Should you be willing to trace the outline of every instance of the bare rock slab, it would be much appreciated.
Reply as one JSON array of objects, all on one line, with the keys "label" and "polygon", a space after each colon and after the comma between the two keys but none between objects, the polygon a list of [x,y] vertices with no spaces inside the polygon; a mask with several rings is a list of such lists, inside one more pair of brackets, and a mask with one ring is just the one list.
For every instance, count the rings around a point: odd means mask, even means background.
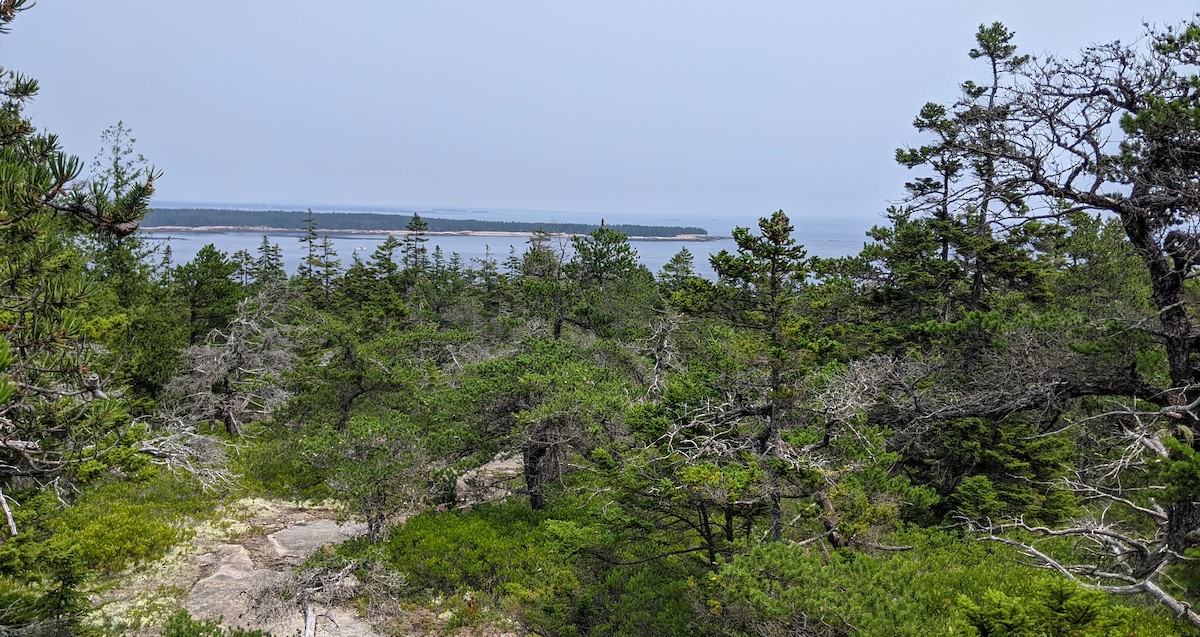
[{"label": "bare rock slab", "polygon": [[230,623],[247,626],[251,617],[251,602],[261,590],[275,581],[282,573],[270,570],[256,569],[247,548],[239,544],[223,544],[216,546],[211,552],[196,558],[204,573],[211,569],[211,573],[197,582],[185,602],[185,607],[193,616],[209,619],[223,617]]},{"label": "bare rock slab", "polygon": [[327,519],[317,519],[290,526],[274,533],[268,534],[267,538],[278,555],[283,558],[303,559],[321,547],[328,544],[337,544],[366,533],[366,524],[357,522],[338,522]]},{"label": "bare rock slab", "polygon": [[[264,629],[278,635],[298,635],[305,629],[305,613],[302,609],[262,604],[263,600],[290,575],[290,568],[323,546],[340,543],[366,533],[366,525],[358,522],[340,522],[324,518],[291,520],[283,529],[265,535],[249,534],[234,543],[213,545],[207,552],[194,558],[202,576],[194,585],[184,604],[191,616],[203,619],[223,618],[223,625],[252,629]],[[377,633],[349,608],[322,606],[315,609],[315,635],[335,637],[377,637]]]}]

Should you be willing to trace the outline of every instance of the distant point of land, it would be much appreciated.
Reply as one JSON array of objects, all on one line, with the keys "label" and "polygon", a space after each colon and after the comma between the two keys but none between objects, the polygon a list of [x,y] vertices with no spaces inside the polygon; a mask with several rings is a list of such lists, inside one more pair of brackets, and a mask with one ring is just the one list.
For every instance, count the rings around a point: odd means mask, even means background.
[{"label": "distant point of land", "polygon": [[[308,211],[277,211],[194,208],[161,208],[152,210],[142,222],[142,229],[149,231],[192,232],[237,231],[274,233],[303,231]],[[531,222],[434,218],[422,217],[430,234],[498,236],[525,236],[539,230],[558,235],[579,235],[592,233],[600,224]],[[318,233],[371,234],[384,233],[403,234],[413,218],[412,214],[313,212],[312,217]],[[721,238],[700,227],[623,224],[605,224],[633,238],[643,239],[701,241]]]}]

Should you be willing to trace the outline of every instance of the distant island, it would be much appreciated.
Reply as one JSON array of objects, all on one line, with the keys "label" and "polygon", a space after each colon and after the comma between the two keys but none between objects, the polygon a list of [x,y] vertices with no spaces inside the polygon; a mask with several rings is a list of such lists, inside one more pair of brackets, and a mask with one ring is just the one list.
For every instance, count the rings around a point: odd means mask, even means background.
[{"label": "distant island", "polygon": [[[142,222],[142,229],[150,231],[191,232],[213,231],[294,232],[303,231],[308,211],[251,211],[197,208],[152,209]],[[423,217],[429,234],[525,235],[541,230],[555,234],[587,234],[598,228],[598,224],[531,222],[433,218]],[[313,212],[312,218],[318,232],[361,233],[404,233],[414,216],[409,214]],[[633,238],[648,239],[703,240],[719,239],[702,227],[623,224],[605,224]]]}]

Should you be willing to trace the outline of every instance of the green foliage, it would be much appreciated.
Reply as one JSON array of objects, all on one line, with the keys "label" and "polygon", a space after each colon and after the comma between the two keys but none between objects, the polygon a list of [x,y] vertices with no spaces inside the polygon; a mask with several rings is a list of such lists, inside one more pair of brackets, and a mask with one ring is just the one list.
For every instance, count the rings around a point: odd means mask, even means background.
[{"label": "green foliage", "polygon": [[688,280],[695,276],[695,268],[694,255],[684,246],[666,263],[658,275],[659,282],[670,292],[681,290]]},{"label": "green foliage", "polygon": [[446,596],[475,590],[493,596],[509,610],[519,615],[526,624],[568,634],[578,634],[571,627],[571,617],[580,585],[579,576],[567,561],[567,554],[544,522],[543,516],[515,503],[479,507],[468,514],[421,514],[393,532],[384,545],[385,556],[390,566],[405,575],[413,592],[429,591]]},{"label": "green foliage", "polygon": [[325,463],[331,466],[329,483],[337,497],[347,505],[351,512],[367,518],[369,538],[377,540],[382,539],[387,518],[398,513],[413,510],[426,501],[431,490],[426,459],[410,423],[393,420],[378,420],[366,417],[354,417],[342,431],[327,430],[318,443],[332,458]]},{"label": "green foliage", "polygon": [[76,544],[63,550],[50,552],[47,556],[46,561],[51,583],[33,607],[39,618],[49,622],[52,627],[51,634],[74,635],[90,633],[79,624],[90,607],[87,594],[83,587],[88,578],[85,560]]},{"label": "green foliage", "polygon": [[311,314],[305,317],[313,327],[302,347],[302,360],[288,376],[295,397],[278,417],[282,421],[300,424],[343,428],[353,415],[363,413],[378,418],[393,410],[408,412],[419,404],[422,398],[420,390],[438,381],[437,364],[449,357],[448,349],[457,339],[457,334],[427,325],[395,325],[382,329],[331,314]]},{"label": "green foliage", "polygon": [[88,571],[114,573],[136,564],[157,558],[187,536],[186,524],[211,513],[215,505],[213,496],[202,492],[198,486],[167,473],[142,482],[114,482],[85,489],[70,507],[60,508],[52,494],[30,494],[13,512],[22,534],[0,545],[0,575],[36,578],[41,569],[43,557],[69,555]]},{"label": "green foliage", "polygon": [[1194,501],[1200,493],[1200,455],[1193,446],[1172,438],[1167,438],[1164,442],[1170,453],[1169,457],[1159,461],[1157,467],[1162,474],[1161,480],[1163,484],[1167,485],[1164,499],[1169,502]]},{"label": "green foliage", "polygon": [[958,507],[958,512],[976,519],[998,519],[1014,516],[1026,516],[1032,521],[1055,523],[1074,513],[1071,494],[1055,489],[1053,481],[1063,475],[1075,458],[1075,447],[1066,434],[1039,436],[1036,425],[1016,417],[997,422],[981,418],[958,419],[944,423],[938,434],[939,448],[931,453],[925,466],[912,466],[914,479],[938,489],[944,495],[953,494],[948,503]]},{"label": "green foliage", "polygon": [[8,402],[15,395],[18,390],[17,385],[12,381],[10,376],[3,375],[8,369],[14,360],[10,350],[10,346],[7,340],[0,340],[0,404]]},{"label": "green foliage", "polygon": [[1009,509],[1009,504],[1002,499],[988,476],[982,475],[964,477],[955,490],[953,498],[957,511],[969,518],[978,520],[1001,519],[1003,514]]},{"label": "green foliage", "polygon": [[958,602],[973,634],[982,637],[1040,637],[1044,635],[1067,637],[1124,637],[1153,634],[1141,622],[1133,609],[1117,606],[1103,592],[1083,589],[1071,582],[1061,579],[1051,579],[1043,582],[1040,588],[1026,596],[1010,596],[1000,591],[988,588],[977,603],[961,595]]},{"label": "green foliage", "polygon": [[238,303],[242,297],[242,286],[232,278],[237,267],[225,254],[211,244],[201,248],[191,262],[177,267],[173,273],[173,279],[188,327],[188,344],[194,345],[200,343],[213,330],[225,328],[236,312]]},{"label": "green foliage", "polygon": [[52,493],[27,490],[16,492],[12,509],[20,534],[0,544],[0,626],[23,626],[44,631],[48,635],[100,635],[100,629],[83,620],[92,610],[91,597],[104,582],[133,565],[157,559],[187,536],[189,525],[210,514],[222,501],[189,482],[165,472],[141,482],[109,482],[84,489],[71,506],[63,507]]},{"label": "green foliage", "polygon": [[564,269],[564,274],[576,284],[572,291],[577,296],[569,312],[571,322],[604,337],[630,338],[639,333],[645,323],[646,311],[655,305],[653,278],[649,271],[638,263],[637,252],[629,244],[627,235],[601,222],[601,226],[587,235],[573,237],[571,241],[574,254]]},{"label": "green foliage", "polygon": [[515,285],[518,299],[530,316],[543,320],[550,325],[553,338],[560,339],[571,310],[574,298],[578,291],[576,282],[567,276],[566,267],[567,260],[565,247],[561,242],[557,245],[545,231],[537,231],[529,238],[529,247],[514,266]]},{"label": "green foliage", "polygon": [[51,554],[76,550],[80,558],[93,568],[103,571],[114,572],[123,568],[161,555],[184,537],[184,533],[172,525],[170,520],[159,517],[153,508],[122,499],[115,501],[99,501],[86,500],[64,510],[48,527],[54,535],[46,542],[46,548]]},{"label": "green foliage", "polygon": [[[789,626],[810,626],[817,635],[884,636],[946,634],[1023,635],[1157,635],[1190,634],[1173,628],[1170,618],[1142,607],[1121,607],[1111,598],[1081,589],[1048,572],[1030,571],[1016,562],[1007,547],[992,544],[964,542],[957,536],[936,532],[906,533],[892,539],[915,545],[912,551],[874,556],[839,550],[829,556],[804,548],[780,544],[760,545],[722,565],[718,572],[695,582],[694,590],[712,622],[731,634],[772,634]],[[1015,632],[986,632],[989,622],[998,627],[1007,623]]]},{"label": "green foliage", "polygon": [[679,564],[674,560],[665,559],[649,563],[611,568],[604,571],[597,581],[583,590],[579,605],[584,608],[579,612],[581,623],[588,627],[587,634],[597,636],[624,636],[655,635],[683,637],[708,634],[708,627],[699,622],[694,611],[688,580],[694,570]]},{"label": "green foliage", "polygon": [[738,289],[742,296],[738,300],[738,309],[745,314],[734,319],[749,325],[777,331],[775,323],[782,318],[781,313],[790,309],[796,287],[802,285],[809,273],[806,251],[795,240],[792,235],[794,228],[784,211],[777,211],[768,218],[764,217],[759,221],[760,235],[753,235],[748,228],[740,227],[735,229],[733,235],[738,246],[736,254],[723,251],[712,256],[710,260],[721,281]]},{"label": "green foliage", "polygon": [[449,598],[466,594],[481,595],[517,618],[529,629],[540,634],[575,635],[684,635],[695,630],[687,580],[697,572],[693,563],[670,558],[623,565],[587,559],[609,533],[585,509],[574,504],[536,513],[516,503],[480,506],[467,513],[421,514],[394,530],[383,546],[388,564],[406,577],[408,598],[418,602],[432,596]]},{"label": "green foliage", "polygon": [[288,500],[309,501],[321,501],[332,497],[332,490],[327,481],[332,473],[328,464],[320,462],[329,450],[313,448],[319,438],[306,431],[294,431],[279,427],[269,429],[252,429],[247,432],[248,443],[238,449],[232,458],[232,469],[241,476],[243,486],[250,491]]},{"label": "green foliage", "polygon": [[429,239],[424,235],[428,230],[428,224],[415,212],[405,226],[406,233],[400,243],[399,249],[401,256],[401,268],[410,275],[418,275],[425,272],[430,266],[428,250],[425,246]]}]

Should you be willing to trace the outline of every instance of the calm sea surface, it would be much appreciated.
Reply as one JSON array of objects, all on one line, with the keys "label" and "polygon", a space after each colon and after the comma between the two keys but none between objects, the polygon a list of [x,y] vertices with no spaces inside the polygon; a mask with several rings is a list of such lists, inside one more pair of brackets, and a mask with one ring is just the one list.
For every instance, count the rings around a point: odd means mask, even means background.
[{"label": "calm sea surface", "polygon": [[[827,218],[810,220],[794,219],[797,240],[806,247],[810,255],[825,257],[845,256],[858,253],[864,244],[866,231],[873,224],[872,220]],[[204,245],[211,244],[230,255],[242,249],[255,255],[264,235],[253,232],[177,232],[169,234],[155,232],[143,235],[153,243],[171,246],[173,264],[189,262]],[[684,246],[694,255],[697,273],[712,277],[708,256],[722,250],[735,251],[736,245],[731,238],[709,241],[630,241],[642,263],[655,273]],[[512,249],[523,253],[527,245],[527,237],[463,236],[447,236],[429,235],[426,246],[431,251],[439,245],[447,258],[457,252],[467,264],[489,255],[502,265]],[[365,260],[385,238],[385,234],[341,234],[329,232],[329,236],[344,267],[350,264],[355,253]],[[527,220],[595,223],[595,215],[584,217],[582,213],[551,213],[531,211],[508,211],[502,215],[481,211],[456,212],[444,216],[458,218]],[[667,225],[700,225],[713,233],[728,235],[736,225],[753,226],[758,220],[708,219],[676,220],[610,216],[608,223],[633,223]],[[268,235],[269,242],[280,246],[287,270],[293,273],[302,259],[304,247],[299,241],[301,232],[273,233]],[[423,217],[441,216],[434,212],[420,210]],[[254,223],[250,211],[246,220],[248,225]],[[545,215],[554,214],[553,218],[538,218],[538,214]]]}]

